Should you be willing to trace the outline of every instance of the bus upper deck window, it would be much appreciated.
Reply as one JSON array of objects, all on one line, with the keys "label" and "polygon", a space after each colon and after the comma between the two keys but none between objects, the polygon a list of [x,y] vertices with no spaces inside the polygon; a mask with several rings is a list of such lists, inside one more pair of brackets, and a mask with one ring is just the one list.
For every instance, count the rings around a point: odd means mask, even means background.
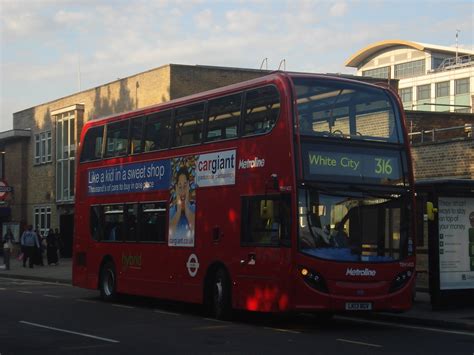
[{"label": "bus upper deck window", "polygon": [[104,126],[99,126],[97,127],[93,127],[88,130],[86,134],[84,139],[80,161],[83,162],[101,159],[102,157],[102,147]]},{"label": "bus upper deck window", "polygon": [[244,130],[243,135],[249,135],[263,133],[270,131],[276,123],[280,110],[280,97],[277,89],[273,86],[266,86],[253,90],[249,90],[246,95]]},{"label": "bus upper deck window", "polygon": [[128,152],[128,144],[129,124],[129,120],[124,120],[126,121],[121,121],[112,123],[107,126],[106,148],[105,153],[105,157],[113,157],[126,155]]}]

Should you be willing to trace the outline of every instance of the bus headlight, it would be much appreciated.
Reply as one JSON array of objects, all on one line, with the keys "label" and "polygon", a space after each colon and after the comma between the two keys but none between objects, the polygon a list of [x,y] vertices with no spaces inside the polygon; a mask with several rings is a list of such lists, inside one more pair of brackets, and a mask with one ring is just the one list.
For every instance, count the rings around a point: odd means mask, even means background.
[{"label": "bus headlight", "polygon": [[328,293],[329,293],[326,283],[323,277],[319,273],[304,267],[300,267],[300,274],[303,279],[307,285],[308,284],[311,287],[321,292]]},{"label": "bus headlight", "polygon": [[392,282],[389,292],[392,293],[402,288],[408,283],[412,276],[413,276],[414,272],[411,268],[402,272],[398,274]]}]

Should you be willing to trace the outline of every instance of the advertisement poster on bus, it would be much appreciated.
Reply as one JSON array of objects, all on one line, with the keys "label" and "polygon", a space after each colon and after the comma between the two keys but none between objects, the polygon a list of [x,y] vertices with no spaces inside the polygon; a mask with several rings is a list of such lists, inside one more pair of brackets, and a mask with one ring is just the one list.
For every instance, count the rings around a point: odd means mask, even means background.
[{"label": "advertisement poster on bus", "polygon": [[196,183],[199,187],[218,186],[231,185],[235,184],[236,168],[236,150],[225,151],[202,154],[197,157],[196,168]]},{"label": "advertisement poster on bus", "polygon": [[474,198],[452,197],[440,197],[438,201],[439,219],[439,251],[440,273],[440,290],[459,289],[474,289]]},{"label": "advertisement poster on bus", "polygon": [[199,156],[190,156],[171,159],[171,179],[170,192],[169,215],[169,231],[168,246],[174,246],[193,247],[195,243],[195,237],[196,189],[196,163]]},{"label": "advertisement poster on bus", "polygon": [[101,195],[127,193],[149,192],[152,191],[164,190],[168,188],[170,179],[170,169],[169,160],[159,160],[157,161],[147,161],[107,167],[96,168],[88,170],[88,195]]}]

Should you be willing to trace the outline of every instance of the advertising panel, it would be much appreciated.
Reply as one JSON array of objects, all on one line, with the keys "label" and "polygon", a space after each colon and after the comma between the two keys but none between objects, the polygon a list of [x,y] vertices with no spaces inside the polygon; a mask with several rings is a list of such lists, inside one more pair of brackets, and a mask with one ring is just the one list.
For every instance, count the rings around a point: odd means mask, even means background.
[{"label": "advertising panel", "polygon": [[236,160],[236,150],[225,151],[198,155],[196,166],[196,182],[199,187],[216,186],[231,185],[235,184]]},{"label": "advertising panel", "polygon": [[440,290],[459,289],[474,289],[474,198],[452,197],[440,197],[438,201],[439,223],[439,251],[440,273]]},{"label": "advertising panel", "polygon": [[145,192],[149,191],[164,190],[169,187],[170,175],[170,164],[169,160],[163,160],[161,161],[150,161],[98,168],[88,170],[88,192],[89,196],[98,195],[128,193]]}]

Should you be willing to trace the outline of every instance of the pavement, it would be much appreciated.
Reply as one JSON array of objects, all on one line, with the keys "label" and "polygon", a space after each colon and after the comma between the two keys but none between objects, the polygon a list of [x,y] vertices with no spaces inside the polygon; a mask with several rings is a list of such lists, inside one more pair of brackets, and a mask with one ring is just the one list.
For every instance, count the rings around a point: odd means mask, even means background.
[{"label": "pavement", "polygon": [[[471,306],[456,307],[440,310],[433,310],[430,301],[430,294],[423,292],[417,292],[413,307],[409,311],[402,313],[394,313],[380,312],[357,314],[351,312],[350,316],[361,317],[372,320],[379,321],[388,321],[397,323],[431,327],[439,327],[453,329],[474,331],[474,299]],[[0,277],[43,281],[56,283],[71,284],[72,280],[72,259],[60,259],[58,265],[44,266],[36,266],[32,269],[23,267],[21,262],[15,259],[11,261],[11,270],[5,270],[0,264]]]}]

